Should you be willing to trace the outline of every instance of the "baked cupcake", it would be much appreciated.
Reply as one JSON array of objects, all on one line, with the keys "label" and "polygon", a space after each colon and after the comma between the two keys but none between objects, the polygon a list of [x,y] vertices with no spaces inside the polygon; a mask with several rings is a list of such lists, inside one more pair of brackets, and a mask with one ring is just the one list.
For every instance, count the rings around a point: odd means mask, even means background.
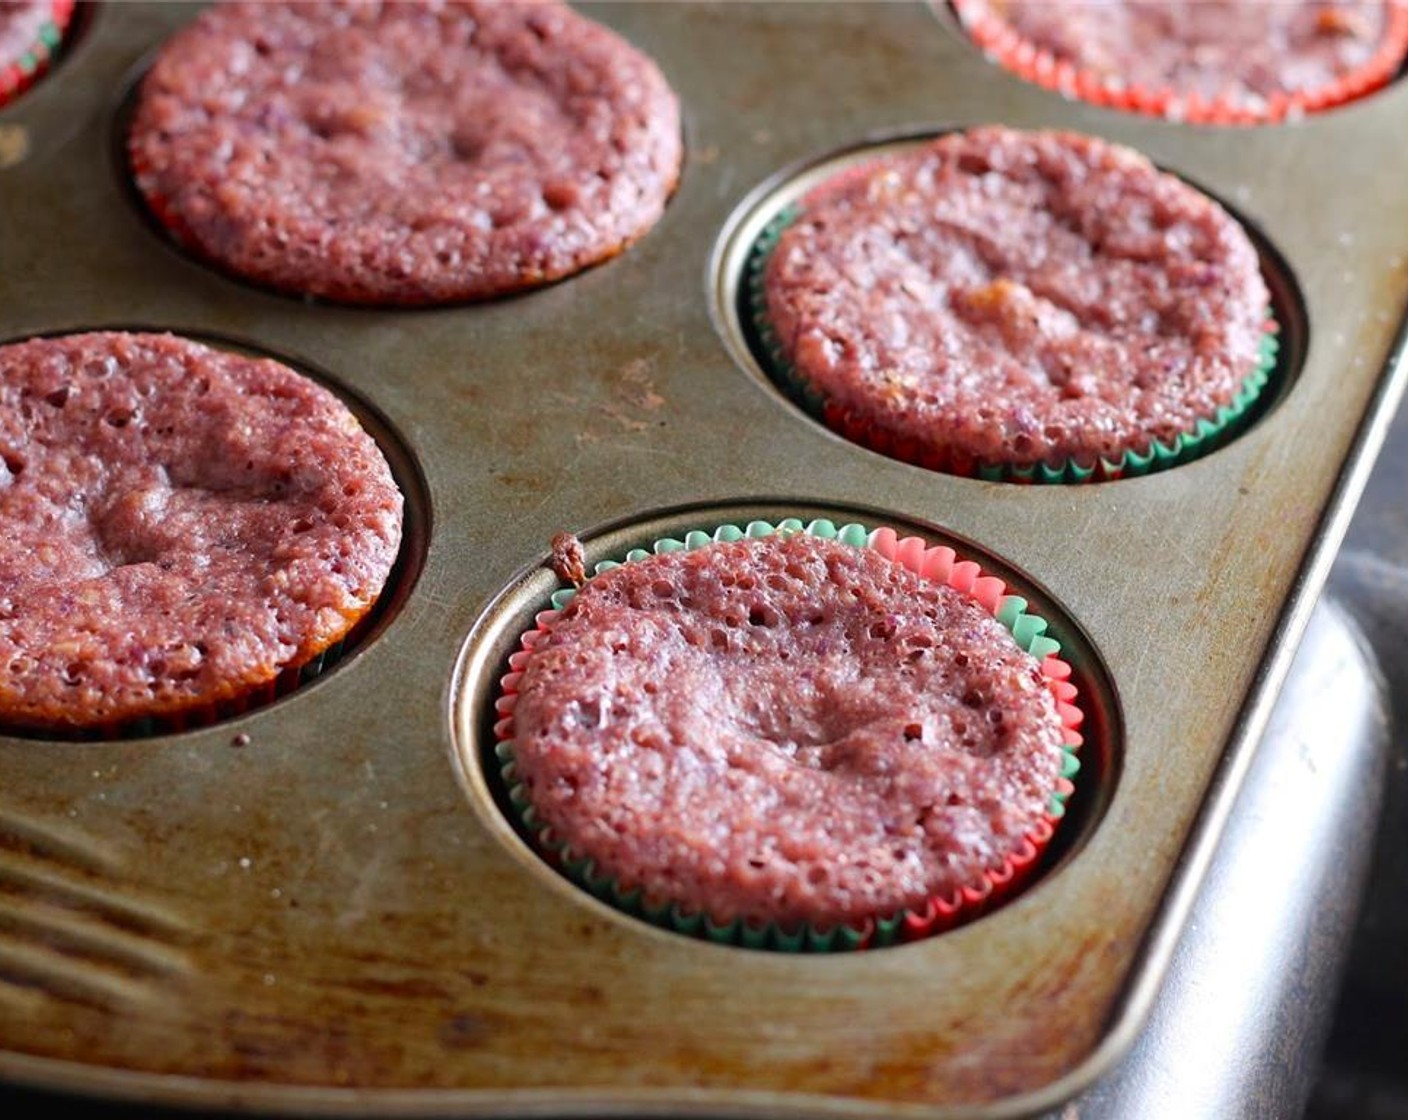
[{"label": "baked cupcake", "polygon": [[1093,103],[1202,123],[1245,124],[1274,121],[1338,105],[1382,86],[1396,75],[1408,50],[1408,6],[1398,0],[954,0],[954,7],[973,40],[1000,63],[1026,79]]},{"label": "baked cupcake", "polygon": [[402,498],[381,451],[343,403],[322,387],[276,362],[223,351],[170,335],[105,332],[41,338],[0,347],[0,535],[8,542],[0,557],[0,727],[46,733],[108,735],[205,723],[271,698],[336,650],[377,602],[395,562],[401,534]]},{"label": "baked cupcake", "polygon": [[919,147],[856,166],[822,183],[772,225],[755,249],[751,293],[761,346],[774,374],[837,431],[874,450],[937,470],[980,477],[1071,481],[1142,473],[1202,454],[1228,432],[1261,390],[1274,359],[1267,290],[1254,246],[1241,226],[1219,204],[1128,148],[1073,133],[986,128],[946,134]]},{"label": "baked cupcake", "polygon": [[426,305],[480,299],[528,289],[567,276],[621,252],[657,222],[681,170],[681,134],[677,100],[654,63],[620,37],[555,0],[529,3],[227,3],[208,9],[164,46],[140,88],[128,139],[136,186],[159,221],[191,252],[242,278],[290,293],[362,305]]},{"label": "baked cupcake", "polygon": [[677,930],[742,944],[788,949],[840,949],[926,935],[973,916],[1031,870],[1070,789],[1079,716],[1057,645],[1002,585],[942,548],[880,530],[788,521],[696,532],[605,566],[527,634],[504,682],[497,733],[509,794],[540,851],[614,906]]},{"label": "baked cupcake", "polygon": [[0,108],[4,107],[44,73],[57,52],[72,16],[73,0],[0,0]]}]

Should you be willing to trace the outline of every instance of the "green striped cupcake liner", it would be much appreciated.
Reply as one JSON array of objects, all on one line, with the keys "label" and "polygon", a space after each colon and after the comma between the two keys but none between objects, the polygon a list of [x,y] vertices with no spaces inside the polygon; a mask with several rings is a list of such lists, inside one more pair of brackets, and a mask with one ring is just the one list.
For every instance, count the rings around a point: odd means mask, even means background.
[{"label": "green striped cupcake liner", "polygon": [[35,42],[21,55],[8,61],[0,58],[0,109],[4,108],[42,76],[58,53],[72,16],[74,5],[73,0],[55,0],[52,6],[51,15],[39,28]]},{"label": "green striped cupcake liner", "polygon": [[512,657],[500,685],[494,750],[498,775],[513,816],[537,853],[579,888],[617,910],[672,932],[726,945],[789,952],[834,952],[888,946],[929,936],[978,917],[1029,879],[1065,811],[1078,772],[1082,717],[1069,665],[1060,659],[1060,643],[1048,633],[1048,621],[1028,610],[1028,600],[1008,593],[1002,580],[983,574],[976,562],[961,560],[951,548],[914,537],[901,538],[892,528],[790,518],[775,522],[756,520],[656,540],[649,549],[632,549],[621,559],[596,563],[593,574],[662,554],[697,549],[715,543],[802,533],[860,548],[872,548],[924,577],[949,585],[975,599],[1009,631],[1020,648],[1036,658],[1055,700],[1064,728],[1061,771],[1044,816],[1029,832],[1020,848],[978,883],[948,898],[933,898],[921,910],[903,909],[850,925],[784,927],[774,922],[757,922],[742,917],[720,922],[680,901],[647,897],[640,888],[620,883],[588,857],[576,851],[539,817],[515,769],[512,710],[522,669],[533,648],[578,592],[564,587],[551,595],[551,609],[539,614]]},{"label": "green striped cupcake liner", "polygon": [[1154,440],[1146,450],[1127,449],[1116,459],[1104,458],[1085,466],[1072,457],[1055,463],[1019,465],[975,461],[959,464],[933,461],[925,451],[879,428],[866,418],[838,407],[796,371],[767,315],[764,282],[765,267],[784,230],[798,217],[802,209],[795,203],[781,211],[760,233],[749,254],[746,277],[748,319],[756,342],[755,351],[769,377],[816,420],[862,446],[905,461],[950,473],[969,475],[986,481],[1050,484],[1072,484],[1142,476],[1192,461],[1223,445],[1242,430],[1277,367],[1280,348],[1279,327],[1268,306],[1255,364],[1228,405],[1221,406],[1213,417],[1199,419],[1193,429],[1168,441]]}]

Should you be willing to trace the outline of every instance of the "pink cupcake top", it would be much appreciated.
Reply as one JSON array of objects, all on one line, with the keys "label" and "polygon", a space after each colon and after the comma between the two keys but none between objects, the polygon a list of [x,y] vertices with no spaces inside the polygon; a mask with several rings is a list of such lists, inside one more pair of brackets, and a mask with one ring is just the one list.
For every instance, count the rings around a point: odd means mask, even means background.
[{"label": "pink cupcake top", "polygon": [[1241,226],[1216,202],[1128,148],[1073,133],[984,128],[944,135],[920,148],[843,173],[808,194],[767,260],[764,275],[765,311],[788,365],[834,408],[868,429],[913,444],[921,461],[1028,466],[1072,460],[1085,466],[1174,440],[1231,403],[1257,364],[1269,300],[1255,248]]},{"label": "pink cupcake top", "polygon": [[613,32],[554,0],[522,3],[441,0],[431,3],[226,3],[212,6],[166,44],[142,84],[128,143],[136,182],[160,219],[192,250],[243,277],[287,291],[358,303],[412,305],[483,298],[546,283],[618,253],[656,223],[679,176],[682,144],[677,100],[654,63]]},{"label": "pink cupcake top", "polygon": [[1274,95],[1300,93],[1325,87],[1366,66],[1385,40],[1389,5],[1383,0],[966,0],[962,7],[970,14],[986,10],[1008,23],[1022,39],[1089,74],[1126,85],[1243,105],[1261,104]]},{"label": "pink cupcake top", "polygon": [[0,585],[0,725],[55,730],[110,727],[145,716],[167,717],[241,697],[341,640],[377,599],[397,559],[403,500],[380,450],[343,403],[327,390],[278,363],[225,352],[169,335],[96,333],[34,340],[0,347]]},{"label": "pink cupcake top", "polygon": [[539,819],[563,843],[621,886],[714,918],[825,926],[890,915],[979,883],[1021,847],[1046,813],[1061,770],[1062,724],[1037,662],[974,600],[866,549],[799,534],[714,544],[633,562],[596,575],[579,591],[525,659],[513,713],[513,765]]}]

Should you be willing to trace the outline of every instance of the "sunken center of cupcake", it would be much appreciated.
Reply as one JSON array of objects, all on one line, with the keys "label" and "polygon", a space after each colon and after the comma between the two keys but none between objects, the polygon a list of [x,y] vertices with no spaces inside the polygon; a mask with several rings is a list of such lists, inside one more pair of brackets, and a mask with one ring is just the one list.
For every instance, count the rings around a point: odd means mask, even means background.
[{"label": "sunken center of cupcake", "polygon": [[[763,771],[780,759],[803,768],[879,777],[888,773],[912,751],[953,750],[983,756],[1001,748],[1006,729],[1001,711],[988,706],[993,689],[971,665],[974,630],[957,640],[943,632],[951,612],[936,604],[918,617],[879,612],[863,601],[818,605],[807,602],[807,590],[774,573],[774,586],[758,587],[750,576],[740,578],[739,597],[723,605],[701,595],[661,599],[679,603],[678,630],[660,643],[667,651],[660,675],[672,689],[690,690],[709,735],[721,738],[721,754],[730,768]],[[645,695],[659,695],[663,680],[651,678],[641,686]],[[607,717],[598,704],[583,717],[600,724]],[[913,715],[895,715],[922,693]],[[637,656],[628,647],[619,656]]]},{"label": "sunken center of cupcake", "polygon": [[0,522],[10,546],[0,554],[0,666],[0,722],[41,729],[95,728],[141,718],[172,716],[252,692],[342,640],[380,594],[400,548],[402,499],[386,460],[350,411],[329,391],[279,363],[212,349],[171,335],[98,332],[0,346],[0,448]]},{"label": "sunken center of cupcake", "polygon": [[[569,847],[624,884],[639,884],[652,896],[676,897],[679,882],[712,913],[791,922],[806,914],[829,922],[918,904],[977,879],[1019,843],[1044,812],[1061,766],[1061,724],[1035,659],[1021,650],[1005,628],[964,594],[917,576],[873,551],[802,536],[721,544],[634,562],[599,574],[576,595],[530,652],[513,711],[515,769],[539,816]],[[738,897],[740,877],[761,878],[755,898]]]},{"label": "sunken center of cupcake", "polygon": [[[49,578],[97,578],[127,566],[153,563],[200,581],[220,571],[290,553],[295,538],[316,528],[327,543],[356,516],[357,483],[321,468],[310,456],[349,426],[329,415],[320,396],[292,390],[280,372],[271,377],[252,362],[234,377],[192,377],[187,391],[173,391],[189,371],[175,360],[183,353],[178,345],[152,341],[131,348],[152,362],[146,369],[120,373],[108,362],[55,373],[42,392],[19,389],[25,428],[9,458],[10,503],[25,499],[46,529],[21,580],[36,587]],[[259,423],[245,419],[257,407]]]}]

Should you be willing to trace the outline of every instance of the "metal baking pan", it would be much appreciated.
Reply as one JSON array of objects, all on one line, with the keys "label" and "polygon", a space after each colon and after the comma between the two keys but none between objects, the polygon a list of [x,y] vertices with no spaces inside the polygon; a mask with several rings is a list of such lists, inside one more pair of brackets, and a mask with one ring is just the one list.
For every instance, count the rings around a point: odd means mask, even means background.
[{"label": "metal baking pan", "polygon": [[[1408,261],[1408,149],[1387,141],[1408,128],[1408,86],[1284,128],[1198,129],[1069,103],[995,69],[928,3],[583,5],[655,57],[682,98],[688,150],[682,184],[659,227],[618,259],[543,291],[479,306],[387,312],[304,303],[236,282],[182,256],[138,211],[114,153],[129,88],[152,49],[195,11],[186,5],[122,3],[89,7],[78,42],[54,71],[0,117],[0,339],[103,326],[166,328],[278,355],[345,392],[387,448],[409,500],[409,545],[377,633],[327,675],[271,706],[204,730],[110,744],[0,738],[0,1079],[127,1100],[301,1114],[1013,1117],[1058,1107],[1112,1069],[1143,1021],[1402,387]],[[494,679],[513,636],[552,583],[541,565],[554,531],[577,530],[596,558],[681,527],[791,511],[887,523],[966,546],[1057,615],[1092,702],[1092,738],[1078,808],[1041,882],[989,916],[924,942],[866,953],[795,956],[718,946],[661,932],[603,907],[538,863],[499,811],[481,761]],[[1229,203],[1261,235],[1283,322],[1286,370],[1264,416],[1225,449],[1161,474],[1082,487],[1026,487],[947,477],[877,456],[822,430],[751,366],[729,318],[737,237],[791,174],[868,142],[991,122],[1075,128],[1130,144]]]}]

